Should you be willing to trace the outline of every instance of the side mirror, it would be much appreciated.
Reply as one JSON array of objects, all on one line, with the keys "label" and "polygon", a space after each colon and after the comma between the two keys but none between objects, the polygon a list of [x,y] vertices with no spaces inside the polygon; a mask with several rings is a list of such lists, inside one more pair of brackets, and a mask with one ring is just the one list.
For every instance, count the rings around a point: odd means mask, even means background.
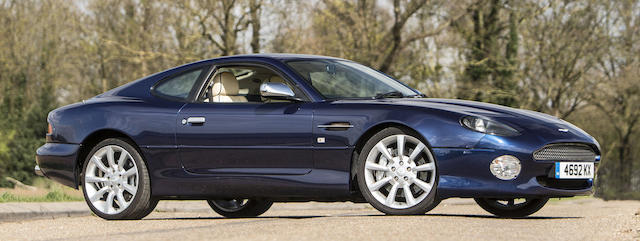
[{"label": "side mirror", "polygon": [[266,97],[264,98],[279,99],[294,100],[298,100],[298,98],[295,98],[295,94],[287,85],[283,83],[271,82],[267,82],[262,84],[261,83],[260,90],[261,96]]}]

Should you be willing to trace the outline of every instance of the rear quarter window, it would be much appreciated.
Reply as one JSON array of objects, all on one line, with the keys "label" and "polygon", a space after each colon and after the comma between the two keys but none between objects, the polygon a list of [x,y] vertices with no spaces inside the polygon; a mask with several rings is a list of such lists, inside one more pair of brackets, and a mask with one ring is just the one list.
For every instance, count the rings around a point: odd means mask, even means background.
[{"label": "rear quarter window", "polygon": [[160,83],[155,86],[153,90],[156,94],[178,100],[186,100],[194,87],[194,86],[203,70],[202,68],[199,69],[191,70],[161,81]]}]

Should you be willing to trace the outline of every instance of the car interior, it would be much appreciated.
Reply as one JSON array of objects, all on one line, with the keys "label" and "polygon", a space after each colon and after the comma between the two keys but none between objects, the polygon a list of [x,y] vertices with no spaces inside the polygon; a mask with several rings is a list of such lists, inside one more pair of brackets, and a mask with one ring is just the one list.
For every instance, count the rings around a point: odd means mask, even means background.
[{"label": "car interior", "polygon": [[288,102],[288,100],[275,100],[262,97],[260,93],[260,88],[261,84],[268,82],[282,83],[288,86],[299,96],[299,92],[287,81],[271,70],[263,67],[253,66],[235,66],[231,67],[224,67],[217,70],[213,77],[208,82],[205,89],[198,100],[201,102],[227,103],[260,102],[258,103],[281,102]]}]

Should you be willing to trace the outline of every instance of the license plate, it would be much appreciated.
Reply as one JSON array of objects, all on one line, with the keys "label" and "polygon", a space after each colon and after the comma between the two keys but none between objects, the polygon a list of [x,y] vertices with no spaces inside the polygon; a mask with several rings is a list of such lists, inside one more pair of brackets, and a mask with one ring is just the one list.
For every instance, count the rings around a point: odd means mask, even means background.
[{"label": "license plate", "polygon": [[594,163],[590,162],[555,162],[555,179],[589,179],[594,177]]}]

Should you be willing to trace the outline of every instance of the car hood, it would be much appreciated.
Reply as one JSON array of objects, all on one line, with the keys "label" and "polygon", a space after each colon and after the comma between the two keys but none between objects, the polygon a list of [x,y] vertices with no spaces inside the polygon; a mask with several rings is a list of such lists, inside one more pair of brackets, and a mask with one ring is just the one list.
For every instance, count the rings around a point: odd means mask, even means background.
[{"label": "car hood", "polygon": [[390,98],[383,101],[391,104],[420,107],[458,113],[462,116],[477,116],[498,121],[502,123],[507,124],[522,132],[537,135],[543,139],[551,141],[566,142],[590,142],[598,145],[596,140],[583,130],[559,118],[543,113],[486,103],[471,101],[452,99],[422,98],[412,98],[392,99]]}]

